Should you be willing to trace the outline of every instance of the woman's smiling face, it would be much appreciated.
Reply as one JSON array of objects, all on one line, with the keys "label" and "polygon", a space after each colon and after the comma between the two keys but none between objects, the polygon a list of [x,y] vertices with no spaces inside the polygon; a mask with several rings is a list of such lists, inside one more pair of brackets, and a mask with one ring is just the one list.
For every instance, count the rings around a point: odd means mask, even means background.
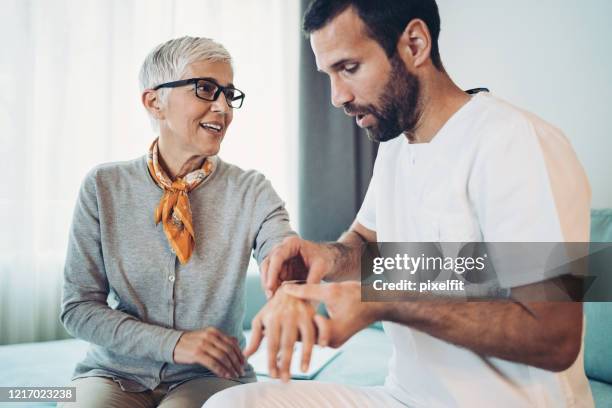
[{"label": "woman's smiling face", "polygon": [[[184,86],[169,89],[166,100],[160,112],[162,117],[159,119],[160,137],[165,139],[165,144],[171,145],[173,150],[188,156],[212,156],[217,154],[225,134],[233,118],[233,110],[228,104],[222,91],[216,101],[208,101],[198,98],[194,91],[194,84]],[[230,63],[219,61],[199,61],[188,65],[181,79],[200,78],[210,78],[222,86],[232,85],[233,77],[233,71]]]}]

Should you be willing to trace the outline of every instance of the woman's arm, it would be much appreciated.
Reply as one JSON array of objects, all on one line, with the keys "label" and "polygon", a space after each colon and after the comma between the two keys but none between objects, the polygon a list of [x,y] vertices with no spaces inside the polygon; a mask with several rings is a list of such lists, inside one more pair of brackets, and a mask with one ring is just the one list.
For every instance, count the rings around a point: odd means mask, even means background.
[{"label": "woman's arm", "polygon": [[252,182],[253,186],[253,194],[251,198],[254,207],[253,209],[251,222],[254,233],[253,250],[253,255],[260,266],[273,247],[281,242],[286,238],[297,234],[291,229],[289,214],[285,208],[284,203],[274,190],[270,182],[261,174],[257,174]]},{"label": "woman's arm", "polygon": [[86,178],[81,188],[75,209],[70,233],[65,267],[62,300],[62,307],[60,319],[67,331],[73,336],[104,347],[118,354],[164,362],[173,362],[173,350],[183,332],[146,323],[126,313],[110,308],[107,303],[109,287],[103,259],[97,195],[94,170]]}]

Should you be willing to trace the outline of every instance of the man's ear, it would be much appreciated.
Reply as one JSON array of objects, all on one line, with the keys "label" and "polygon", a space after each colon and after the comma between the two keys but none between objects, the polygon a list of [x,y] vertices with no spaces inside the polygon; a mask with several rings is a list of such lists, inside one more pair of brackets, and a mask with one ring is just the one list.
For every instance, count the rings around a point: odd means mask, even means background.
[{"label": "man's ear", "polygon": [[415,68],[420,67],[430,59],[431,47],[431,36],[428,28],[425,22],[420,19],[413,19],[408,24],[398,40],[397,50],[399,55],[406,64]]},{"label": "man's ear", "polygon": [[161,105],[161,101],[159,100],[159,96],[157,92],[151,89],[146,89],[141,96],[141,100],[143,105],[152,116],[157,119],[164,119],[164,112]]}]

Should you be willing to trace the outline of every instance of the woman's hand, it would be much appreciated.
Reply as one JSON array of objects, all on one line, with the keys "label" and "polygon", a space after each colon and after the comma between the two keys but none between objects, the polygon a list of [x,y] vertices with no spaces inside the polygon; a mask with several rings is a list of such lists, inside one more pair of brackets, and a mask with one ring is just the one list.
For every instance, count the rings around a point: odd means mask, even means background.
[{"label": "woman's hand", "polygon": [[184,333],[179,339],[175,347],[173,355],[174,362],[178,364],[199,364],[209,369],[219,377],[228,378],[237,378],[244,375],[244,371],[243,366],[246,360],[240,349],[237,339],[226,335],[214,327],[210,327],[203,329]]},{"label": "woman's hand", "polygon": [[[245,355],[249,358],[259,347],[264,335],[267,337],[267,351],[269,372],[271,377],[276,378],[281,377],[284,382],[288,381],[290,377],[290,368],[294,345],[296,341],[301,340],[303,349],[301,365],[302,371],[306,371],[309,365],[312,351],[316,338],[316,320],[323,317],[315,314],[315,308],[311,303],[286,294],[281,286],[274,295],[255,317],[252,322],[252,335],[248,346],[245,350]],[[277,356],[281,358],[277,362]]]},{"label": "woman's hand", "polygon": [[383,302],[362,302],[361,297],[361,286],[360,282],[349,281],[340,283],[295,285],[291,284],[282,286],[286,294],[308,301],[317,301],[325,304],[329,315],[329,320],[321,316],[316,320],[318,334],[317,343],[323,346],[328,345],[335,348],[342,346],[347,340],[360,330],[380,319],[387,304]]}]

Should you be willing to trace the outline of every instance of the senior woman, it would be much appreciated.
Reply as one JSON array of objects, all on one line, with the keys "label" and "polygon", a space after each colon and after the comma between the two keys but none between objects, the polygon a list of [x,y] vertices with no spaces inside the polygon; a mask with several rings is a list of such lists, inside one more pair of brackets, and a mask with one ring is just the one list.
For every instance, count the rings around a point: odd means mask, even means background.
[{"label": "senior woman", "polygon": [[61,321],[70,334],[92,343],[86,357],[76,367],[72,384],[77,390],[77,401],[64,406],[109,407],[200,407],[214,392],[256,379],[240,350],[243,346],[244,282],[251,251],[260,264],[272,246],[293,234],[284,205],[267,180],[256,171],[245,171],[220,159],[217,155],[236,108],[241,108],[245,95],[234,86],[231,57],[223,46],[207,38],[184,37],[161,44],[146,57],[140,72],[143,104],[153,120],[159,135],[152,143],[147,154],[134,160],[97,166],[85,178],[78,197],[71,229],[65,271]]}]

